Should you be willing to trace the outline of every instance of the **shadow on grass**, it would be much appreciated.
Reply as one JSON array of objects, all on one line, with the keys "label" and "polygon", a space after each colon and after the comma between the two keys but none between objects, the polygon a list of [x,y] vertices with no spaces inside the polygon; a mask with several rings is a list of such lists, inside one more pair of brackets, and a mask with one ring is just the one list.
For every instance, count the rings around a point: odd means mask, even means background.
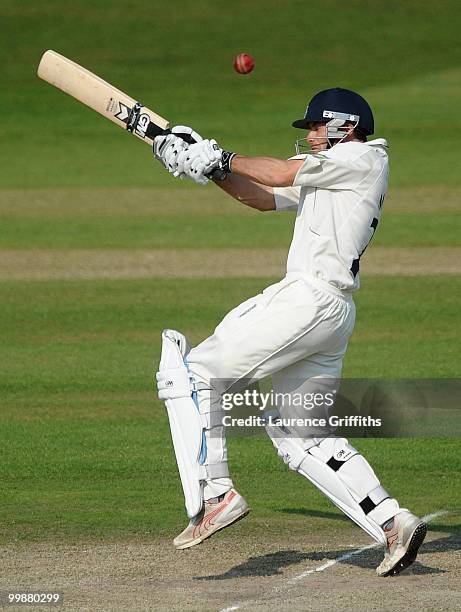
[{"label": "shadow on grass", "polygon": [[[242,563],[221,574],[205,576],[196,576],[193,580],[223,580],[247,577],[268,577],[282,574],[282,569],[308,561],[317,562],[337,559],[344,554],[351,552],[351,549],[336,550],[313,552],[304,552],[296,550],[284,550],[255,557],[251,557]],[[446,537],[440,538],[426,543],[421,547],[419,560],[403,573],[423,575],[432,574],[445,574],[445,570],[424,565],[421,561],[421,556],[428,554],[461,550],[461,539],[458,533]],[[365,550],[361,553],[338,561],[339,563],[374,571],[383,558],[383,550],[379,548]]]},{"label": "shadow on grass", "polygon": [[332,512],[324,511],[320,511],[304,508],[281,508],[276,510],[276,512],[280,512],[311,517],[325,518],[330,519],[348,522],[351,520],[346,516],[342,514]]},{"label": "shadow on grass", "polygon": [[222,580],[240,577],[271,576],[281,574],[282,568],[298,564],[304,561],[312,558],[312,553],[306,553],[294,550],[284,550],[256,557],[251,557],[246,561],[230,569],[226,572],[218,575],[202,576],[193,577],[196,580]]},{"label": "shadow on grass", "polygon": [[[336,513],[334,512],[314,510],[306,508],[281,508],[274,510],[277,512],[295,515],[300,515],[308,517],[323,518],[347,522],[352,522],[349,518],[343,514]],[[460,523],[449,525],[445,525],[434,523],[430,523],[429,526],[430,531],[448,533],[461,532],[461,525]]]}]

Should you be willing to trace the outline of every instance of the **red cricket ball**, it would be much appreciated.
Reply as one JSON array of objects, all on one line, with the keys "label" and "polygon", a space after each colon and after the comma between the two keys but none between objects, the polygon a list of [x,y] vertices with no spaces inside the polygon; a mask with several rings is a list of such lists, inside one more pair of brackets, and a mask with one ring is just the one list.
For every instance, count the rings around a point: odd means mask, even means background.
[{"label": "red cricket ball", "polygon": [[235,58],[233,64],[234,68],[238,73],[242,74],[246,74],[252,71],[255,65],[254,60],[252,56],[246,53],[239,53]]}]

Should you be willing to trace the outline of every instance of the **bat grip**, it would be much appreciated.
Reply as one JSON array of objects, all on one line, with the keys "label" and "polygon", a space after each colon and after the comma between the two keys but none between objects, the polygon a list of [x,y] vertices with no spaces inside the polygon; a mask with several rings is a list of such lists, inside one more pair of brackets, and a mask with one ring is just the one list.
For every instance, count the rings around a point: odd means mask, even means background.
[{"label": "bat grip", "polygon": [[[184,141],[189,144],[194,144],[197,142],[190,134],[182,133],[177,133],[174,135],[179,137]],[[158,135],[165,135],[170,134],[172,133],[171,129],[164,129],[166,130],[161,130]]]}]

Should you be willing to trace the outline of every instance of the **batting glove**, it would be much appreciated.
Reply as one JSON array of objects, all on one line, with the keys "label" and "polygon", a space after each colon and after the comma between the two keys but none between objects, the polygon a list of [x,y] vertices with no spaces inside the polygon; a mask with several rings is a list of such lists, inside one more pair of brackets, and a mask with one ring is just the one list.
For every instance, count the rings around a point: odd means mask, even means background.
[{"label": "batting glove", "polygon": [[166,135],[155,136],[153,143],[153,152],[155,157],[169,172],[175,176],[178,176],[177,169],[177,161],[178,155],[190,146],[181,138],[173,134],[166,134]]},{"label": "batting glove", "polygon": [[186,143],[190,144],[194,144],[203,141],[202,136],[195,131],[191,127],[179,125],[171,128],[171,133],[183,139]]},{"label": "batting glove", "polygon": [[222,156],[222,151],[215,140],[209,140],[207,139],[192,145],[186,150],[180,152],[177,159],[177,170],[180,175],[184,175],[190,178],[199,184],[204,185],[208,183],[208,177],[214,169],[218,167]]},{"label": "batting glove", "polygon": [[[192,144],[203,141],[203,137],[189,126],[178,125],[171,128],[171,132],[174,136],[183,140],[186,146],[185,146],[170,139],[169,143],[165,142],[166,138],[166,135],[157,137],[163,139],[163,141],[154,142],[153,148],[155,157],[166,167],[173,176],[178,177],[182,179],[186,178],[186,174],[177,172],[177,166],[175,156],[175,151],[185,150]],[[173,149],[168,149],[168,146],[174,144]],[[162,148],[162,142],[164,143]]]}]

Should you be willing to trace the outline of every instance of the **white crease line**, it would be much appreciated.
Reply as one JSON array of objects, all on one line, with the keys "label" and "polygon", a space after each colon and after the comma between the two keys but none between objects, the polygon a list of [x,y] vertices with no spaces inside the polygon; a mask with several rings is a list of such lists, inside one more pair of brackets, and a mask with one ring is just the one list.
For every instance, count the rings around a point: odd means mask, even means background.
[{"label": "white crease line", "polygon": [[422,520],[427,523],[432,521],[435,518],[437,518],[441,516],[449,514],[449,512],[445,510],[440,510],[442,511],[435,512],[431,514],[425,515],[427,516],[422,517]]},{"label": "white crease line", "polygon": [[328,561],[322,565],[316,568],[308,570],[296,576],[288,581],[288,583],[293,583],[304,578],[313,573],[323,571],[336,564],[340,562],[348,559],[355,555],[362,553],[363,551],[381,546],[381,543],[374,543],[349,552],[345,553],[334,559]]},{"label": "white crease line", "polygon": [[[322,565],[316,568],[308,570],[286,581],[291,584],[308,576],[314,573],[323,571],[340,562],[348,559],[367,550],[383,546],[379,543],[376,542],[343,554],[336,558],[328,561]],[[424,516],[423,515],[422,520],[427,523],[431,522],[434,519],[449,513],[445,510],[441,510]],[[240,609],[246,605],[246,602],[241,604],[222,609],[218,612],[229,612]]]},{"label": "white crease line", "polygon": [[[308,570],[289,580],[288,582],[292,583],[302,579],[311,574],[316,572],[320,572],[340,562],[348,559],[367,550],[383,546],[380,543],[376,542],[375,543],[368,545],[341,555],[335,559],[327,561],[325,564],[316,568]],[[427,523],[440,516],[448,514],[446,510],[442,510],[437,512],[423,516],[422,520]]]}]

